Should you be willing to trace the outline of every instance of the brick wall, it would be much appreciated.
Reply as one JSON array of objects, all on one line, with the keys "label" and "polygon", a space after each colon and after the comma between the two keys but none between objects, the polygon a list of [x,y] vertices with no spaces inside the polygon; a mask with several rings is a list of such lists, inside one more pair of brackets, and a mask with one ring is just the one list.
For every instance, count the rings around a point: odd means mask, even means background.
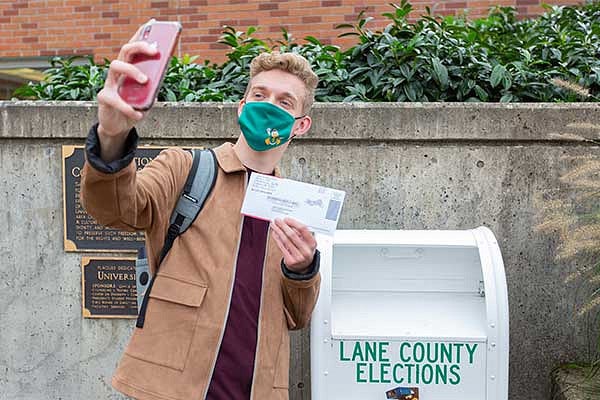
[{"label": "brick wall", "polygon": [[[165,20],[179,20],[184,27],[177,54],[200,55],[200,60],[207,59],[217,62],[223,61],[227,47],[217,43],[223,25],[230,25],[239,30],[252,26],[262,27],[256,37],[280,39],[280,27],[285,27],[297,40],[311,34],[324,41],[345,47],[355,43],[355,38],[336,38],[340,31],[333,28],[338,24],[353,22],[360,11],[366,9],[368,15],[376,18],[368,25],[372,28],[385,26],[386,20],[380,13],[392,11],[388,0],[307,0],[289,1],[223,0],[219,1],[205,0],[104,0],[86,1],[78,0],[16,1],[0,0],[0,57],[18,57],[78,54],[93,54],[97,60],[107,57],[111,59],[116,56],[121,45],[129,39],[138,26],[152,17]],[[468,16],[475,17],[485,15],[490,7],[497,5],[516,6],[521,16],[533,16],[543,11],[540,0],[512,0],[438,1],[412,0],[414,10],[411,17],[419,17],[428,5],[436,15],[461,14],[468,10]],[[549,4],[576,4],[581,1],[569,0],[545,0]]]}]

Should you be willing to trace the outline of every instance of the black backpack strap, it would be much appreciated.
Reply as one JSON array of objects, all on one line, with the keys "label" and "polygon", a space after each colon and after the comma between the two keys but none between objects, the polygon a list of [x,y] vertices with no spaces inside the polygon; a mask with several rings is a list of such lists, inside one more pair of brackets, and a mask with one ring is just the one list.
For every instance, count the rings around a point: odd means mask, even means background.
[{"label": "black backpack strap", "polygon": [[[162,250],[159,259],[159,266],[172,246],[172,245],[176,237],[181,233],[183,233],[182,227],[185,220],[190,218],[191,214],[187,213],[193,208],[187,205],[194,202],[193,198],[189,195],[198,171],[198,167],[200,163],[201,153],[194,150],[193,155],[193,162],[181,195],[171,216],[170,223]],[[186,205],[182,206],[185,201]]]},{"label": "black backpack strap", "polygon": [[[216,181],[217,173],[217,163],[215,154],[211,149],[203,150],[194,149],[192,153],[193,155],[193,162],[182,192],[173,212],[171,216],[170,223],[156,270],[157,271],[178,236],[185,232],[194,221],[200,212]],[[144,294],[142,303],[139,309],[136,326],[141,329],[144,324],[146,309],[149,297],[154,281],[154,276],[150,281]]]}]

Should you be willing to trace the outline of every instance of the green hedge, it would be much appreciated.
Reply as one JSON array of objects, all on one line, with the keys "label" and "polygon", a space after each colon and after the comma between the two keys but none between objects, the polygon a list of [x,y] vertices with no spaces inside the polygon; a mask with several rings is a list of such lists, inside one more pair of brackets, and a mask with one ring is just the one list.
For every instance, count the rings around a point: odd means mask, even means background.
[{"label": "green hedge", "polygon": [[[514,8],[497,7],[491,10],[488,17],[470,21],[463,17],[433,17],[429,12],[412,24],[406,19],[412,8],[406,0],[383,15],[391,21],[382,31],[368,29],[369,17],[360,14],[355,24],[340,24],[341,36],[354,35],[358,43],[346,50],[324,44],[315,37],[305,37],[306,44],[300,45],[284,30],[280,41],[263,41],[252,36],[257,29],[252,27],[245,33],[226,26],[219,42],[230,46],[226,62],[220,65],[207,61],[198,65],[195,57],[173,58],[159,95],[160,101],[236,101],[241,98],[248,80],[248,64],[253,57],[263,51],[275,49],[303,54],[309,61],[321,80],[315,96],[318,101],[422,101],[555,102],[598,101],[600,94],[600,2],[596,1],[580,6],[546,6],[548,12],[535,19],[517,20]],[[14,96],[47,100],[93,100],[104,83],[108,60],[96,65],[91,58],[88,65],[75,66],[72,59],[53,58],[45,81],[18,88]]]}]

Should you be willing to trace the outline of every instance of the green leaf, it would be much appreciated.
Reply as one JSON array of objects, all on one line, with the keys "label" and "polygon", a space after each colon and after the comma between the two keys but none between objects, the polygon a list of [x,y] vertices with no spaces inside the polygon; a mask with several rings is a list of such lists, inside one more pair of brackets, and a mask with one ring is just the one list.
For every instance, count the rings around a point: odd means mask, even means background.
[{"label": "green leaf", "polygon": [[408,80],[412,79],[412,75],[413,77],[415,70],[413,69],[412,71],[410,68],[407,64],[404,64],[400,66],[399,69],[402,75]]},{"label": "green leaf", "polygon": [[440,62],[439,58],[434,57],[432,61],[433,68],[434,78],[438,84],[442,89],[446,89],[448,86],[448,72],[445,66]]},{"label": "green leaf", "polygon": [[44,89],[45,94],[51,98],[51,97],[53,93],[53,86],[51,85],[47,85]]},{"label": "green leaf", "polygon": [[417,100],[417,94],[415,89],[413,85],[412,84],[408,84],[403,87],[404,92],[407,98],[412,102],[416,102]]},{"label": "green leaf", "polygon": [[497,87],[502,81],[506,74],[506,69],[503,65],[497,64],[493,69],[491,73],[491,75],[489,81],[492,87]]},{"label": "green leaf", "polygon": [[474,89],[475,93],[480,100],[484,101],[488,101],[488,99],[489,97],[487,92],[482,88],[478,85],[475,85],[473,89]]},{"label": "green leaf", "polygon": [[502,79],[502,84],[505,91],[509,90],[510,89],[512,85],[512,81],[511,77],[510,72],[507,71],[505,75]]},{"label": "green leaf", "polygon": [[314,44],[315,45],[321,45],[321,43],[318,39],[313,36],[306,36],[304,39],[310,43]]},{"label": "green leaf", "polygon": [[175,93],[170,89],[166,89],[167,93],[166,100],[170,102],[176,102],[177,100]]}]

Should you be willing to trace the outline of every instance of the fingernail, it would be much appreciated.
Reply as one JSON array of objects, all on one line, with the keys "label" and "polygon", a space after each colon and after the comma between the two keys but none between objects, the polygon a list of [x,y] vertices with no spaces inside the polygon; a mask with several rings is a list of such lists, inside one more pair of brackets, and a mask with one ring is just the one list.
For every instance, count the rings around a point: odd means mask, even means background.
[{"label": "fingernail", "polygon": [[145,83],[148,79],[149,78],[145,75],[141,74],[142,75],[139,75],[138,81],[141,83]]}]

